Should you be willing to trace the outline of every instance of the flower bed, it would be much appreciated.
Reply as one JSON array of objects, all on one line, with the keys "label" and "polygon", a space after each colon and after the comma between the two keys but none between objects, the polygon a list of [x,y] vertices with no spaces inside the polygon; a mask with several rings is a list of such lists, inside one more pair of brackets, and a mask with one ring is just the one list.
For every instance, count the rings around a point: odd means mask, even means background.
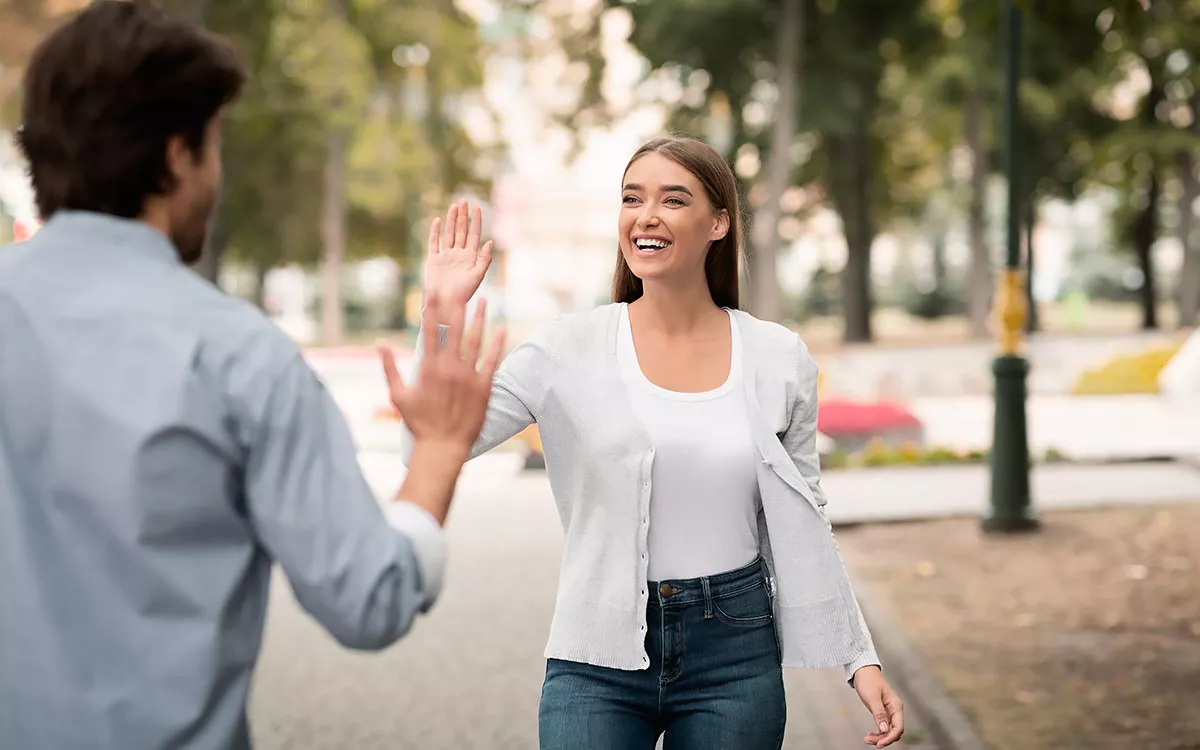
[{"label": "flower bed", "polygon": [[1157,345],[1136,354],[1118,355],[1101,367],[1084,372],[1077,381],[1073,390],[1074,395],[1101,395],[1154,394],[1158,392],[1158,378],[1161,371],[1180,349],[1182,344],[1176,343],[1168,345]]},{"label": "flower bed", "polygon": [[[844,469],[910,465],[915,466],[926,466],[986,463],[990,457],[990,451],[984,450],[963,451],[941,446],[923,447],[910,441],[894,445],[878,439],[869,440],[864,449],[852,451],[837,447],[822,458],[822,469]],[[1062,451],[1051,448],[1039,455],[1030,455],[1030,462],[1053,463],[1070,460]]]},{"label": "flower bed", "polygon": [[875,441],[894,446],[911,444],[920,445],[923,441],[923,425],[912,413],[900,404],[892,402],[859,402],[842,399],[829,399],[818,406],[818,431],[835,442],[837,449],[853,452],[865,450],[869,444]]}]

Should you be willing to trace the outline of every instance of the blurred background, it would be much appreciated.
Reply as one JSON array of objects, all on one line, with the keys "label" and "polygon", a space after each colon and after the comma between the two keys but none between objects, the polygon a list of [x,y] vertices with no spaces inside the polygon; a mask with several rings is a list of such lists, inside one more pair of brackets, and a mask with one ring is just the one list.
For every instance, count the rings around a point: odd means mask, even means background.
[{"label": "blurred background", "polygon": [[[1200,339],[1190,338],[1200,312],[1200,0],[236,0],[165,0],[160,4],[234,40],[253,76],[225,131],[226,184],[215,231],[197,272],[256,305],[299,342],[346,412],[371,481],[386,498],[404,474],[396,455],[397,429],[369,343],[385,336],[408,356],[421,303],[421,265],[428,222],[457,197],[481,204],[496,256],[481,293],[516,343],[557,315],[606,303],[616,251],[620,177],[629,156],[644,140],[666,133],[703,137],[725,155],[742,181],[748,227],[747,307],[799,331],[822,366],[820,428],[830,513],[891,676],[913,705],[912,746],[1014,748],[1200,748],[1200,722],[1186,697],[1200,695]],[[455,554],[447,596],[416,634],[379,658],[342,653],[300,613],[285,586],[278,586],[252,716],[261,747],[528,747],[535,744],[537,698],[561,537],[541,465],[536,429],[467,467],[451,531]],[[24,168],[12,146],[23,65],[39,40],[85,0],[0,0],[0,243],[24,239],[38,227]],[[789,747],[859,747],[870,720],[835,674],[791,675]],[[1026,395],[997,397],[992,369],[1002,332],[995,304],[1005,268],[1020,270],[1026,310],[1018,352],[1030,364]],[[1041,521],[1028,535],[989,535],[978,520],[1000,506]],[[1007,446],[997,461],[997,414],[1025,413],[1028,433],[999,435]],[[995,476],[1029,471],[1030,489],[1006,500]]]}]

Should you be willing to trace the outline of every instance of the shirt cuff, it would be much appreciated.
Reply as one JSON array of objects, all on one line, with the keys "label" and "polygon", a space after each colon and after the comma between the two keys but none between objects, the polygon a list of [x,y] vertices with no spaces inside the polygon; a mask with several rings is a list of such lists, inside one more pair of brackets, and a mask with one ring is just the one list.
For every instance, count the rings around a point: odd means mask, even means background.
[{"label": "shirt cuff", "polygon": [[854,661],[844,666],[844,673],[848,684],[853,685],[853,675],[861,668],[867,666],[877,666],[881,668],[881,664],[877,654],[873,648],[868,648]]},{"label": "shirt cuff", "polygon": [[422,611],[428,610],[436,600],[442,587],[446,558],[445,532],[432,515],[422,508],[410,502],[396,501],[388,504],[385,509],[385,517],[391,526],[405,536],[413,546],[421,576],[421,589],[424,596],[424,604]]}]

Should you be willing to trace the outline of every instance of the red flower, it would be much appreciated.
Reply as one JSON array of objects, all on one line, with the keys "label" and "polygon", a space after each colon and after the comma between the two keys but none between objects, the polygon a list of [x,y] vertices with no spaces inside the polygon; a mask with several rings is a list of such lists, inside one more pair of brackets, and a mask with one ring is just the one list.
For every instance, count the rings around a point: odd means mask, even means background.
[{"label": "red flower", "polygon": [[904,407],[894,402],[883,402],[867,403],[833,399],[820,403],[818,411],[818,430],[832,438],[847,435],[858,435],[893,431],[921,427],[920,421]]}]

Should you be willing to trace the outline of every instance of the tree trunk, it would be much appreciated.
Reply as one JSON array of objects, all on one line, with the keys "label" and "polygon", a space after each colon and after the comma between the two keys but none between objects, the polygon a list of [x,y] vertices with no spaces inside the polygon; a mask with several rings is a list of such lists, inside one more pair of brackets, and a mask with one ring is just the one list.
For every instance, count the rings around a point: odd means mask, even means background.
[{"label": "tree trunk", "polygon": [[935,227],[931,245],[931,261],[933,280],[933,286],[935,293],[947,300],[950,293],[947,287],[946,240],[947,231],[945,227],[940,225]]},{"label": "tree trunk", "polygon": [[782,314],[777,271],[777,261],[780,243],[778,227],[781,216],[781,203],[783,195],[791,181],[792,165],[790,151],[796,133],[797,51],[803,39],[802,0],[783,0],[781,17],[776,37],[776,82],[778,94],[765,182],[765,198],[754,219],[754,256],[751,268],[751,310],[760,319],[778,321]]},{"label": "tree trunk", "polygon": [[972,159],[970,195],[968,209],[968,225],[970,256],[968,295],[968,313],[971,335],[976,338],[986,338],[989,334],[989,318],[991,310],[993,287],[990,252],[987,243],[985,206],[987,177],[988,173],[986,149],[982,142],[982,122],[986,105],[985,91],[983,82],[976,82],[972,88],[968,103],[965,126],[965,140]]},{"label": "tree trunk", "polygon": [[1031,196],[1027,204],[1025,215],[1025,229],[1026,275],[1025,279],[1027,302],[1026,332],[1031,334],[1037,332],[1040,328],[1038,309],[1034,294],[1035,260],[1034,232],[1036,227],[1038,208],[1036,198]]},{"label": "tree trunk", "polygon": [[270,269],[268,265],[258,262],[255,266],[255,281],[253,301],[264,313],[270,313],[266,306],[266,279]]},{"label": "tree trunk", "polygon": [[[213,216],[210,220],[205,244],[200,258],[193,267],[198,274],[215,285],[219,286],[221,259],[224,242],[219,216],[221,206],[224,202],[226,180],[218,195]],[[164,4],[165,10],[197,24],[203,24],[208,7],[208,0],[176,0]]]},{"label": "tree trunk", "polygon": [[[1134,219],[1132,236],[1139,267],[1143,275],[1143,282],[1139,294],[1142,311],[1142,330],[1153,330],[1158,328],[1157,309],[1157,299],[1152,250],[1158,235],[1158,207],[1161,189],[1158,172],[1159,165],[1157,155],[1149,154],[1152,159],[1144,209],[1139,212]],[[1161,66],[1147,59],[1146,63],[1150,72],[1150,89],[1142,103],[1140,117],[1143,127],[1151,129],[1157,126],[1156,108],[1166,97],[1163,85],[1163,72]]]},{"label": "tree trunk", "polygon": [[335,129],[328,137],[324,182],[322,226],[323,244],[321,325],[321,337],[324,344],[335,345],[342,342],[344,328],[341,294],[342,266],[345,255],[346,235],[345,165],[345,134]]},{"label": "tree trunk", "polygon": [[848,343],[868,342],[872,340],[871,317],[873,306],[871,287],[870,260],[874,231],[870,207],[871,183],[870,136],[866,130],[862,129],[851,135],[833,137],[829,142],[839,168],[832,179],[834,201],[842,220],[848,251],[846,264],[841,276],[841,286],[844,322],[843,340]]},{"label": "tree trunk", "polygon": [[[1196,179],[1197,160],[1193,152],[1185,150],[1178,153],[1177,160],[1182,186],[1179,209],[1180,219],[1180,236],[1184,250],[1184,255],[1179,288],[1179,321],[1181,327],[1191,327],[1200,323],[1200,227],[1195,215],[1196,205],[1200,198],[1200,180]],[[1200,131],[1200,123],[1195,120],[1200,114],[1200,95],[1192,99],[1193,131]]]},{"label": "tree trunk", "polygon": [[200,257],[193,266],[193,270],[202,277],[219,287],[220,267],[221,256],[224,244],[224,229],[219,217],[220,207],[224,200],[223,189],[217,200],[213,215],[210,219],[205,242]]},{"label": "tree trunk", "polygon": [[1157,174],[1152,173],[1147,191],[1146,207],[1136,216],[1133,234],[1134,245],[1139,267],[1143,275],[1143,281],[1140,291],[1140,302],[1142,309],[1142,329],[1147,330],[1158,329],[1157,310],[1157,297],[1155,285],[1152,251],[1158,232],[1157,218],[1160,187]]}]

